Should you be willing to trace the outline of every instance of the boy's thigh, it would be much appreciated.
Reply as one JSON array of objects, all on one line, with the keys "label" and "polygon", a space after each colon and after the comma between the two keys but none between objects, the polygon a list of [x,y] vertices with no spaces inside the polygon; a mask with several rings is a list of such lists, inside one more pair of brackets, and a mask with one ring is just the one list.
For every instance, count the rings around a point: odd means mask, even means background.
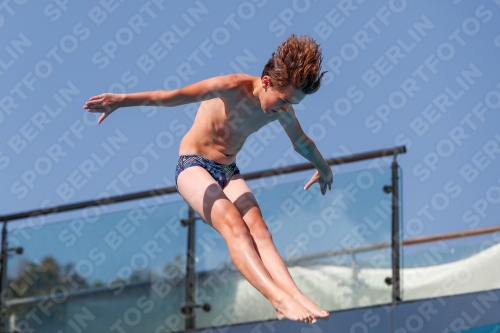
[{"label": "boy's thigh", "polygon": [[244,217],[251,218],[261,218],[261,213],[260,208],[254,195],[246,182],[241,175],[242,174],[237,174],[232,177],[223,191],[228,198],[235,206],[238,210],[242,217],[247,221]]},{"label": "boy's thigh", "polygon": [[228,213],[239,214],[235,207],[227,197],[213,177],[203,168],[199,166],[192,166],[182,171],[177,178],[177,187],[180,194],[187,203],[194,209],[196,213],[208,223],[217,229],[217,222],[223,219]]}]

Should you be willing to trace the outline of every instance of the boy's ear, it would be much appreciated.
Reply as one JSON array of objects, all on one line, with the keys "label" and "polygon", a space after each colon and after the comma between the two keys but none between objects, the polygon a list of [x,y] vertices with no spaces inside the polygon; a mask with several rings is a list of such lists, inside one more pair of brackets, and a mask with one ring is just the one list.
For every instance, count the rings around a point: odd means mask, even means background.
[{"label": "boy's ear", "polygon": [[271,87],[271,80],[269,76],[268,75],[264,75],[261,80],[262,84],[262,86],[265,90],[266,89]]}]

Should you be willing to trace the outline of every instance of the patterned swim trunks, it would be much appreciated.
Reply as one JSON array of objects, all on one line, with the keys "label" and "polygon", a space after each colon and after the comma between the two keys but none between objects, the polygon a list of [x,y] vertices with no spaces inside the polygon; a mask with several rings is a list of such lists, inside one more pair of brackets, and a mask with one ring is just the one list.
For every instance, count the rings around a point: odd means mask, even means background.
[{"label": "patterned swim trunks", "polygon": [[200,166],[207,170],[210,175],[214,178],[222,189],[226,186],[232,176],[236,174],[241,174],[235,162],[229,165],[220,164],[211,160],[202,157],[197,155],[181,155],[178,160],[176,167],[175,178],[175,183],[177,188],[177,179],[180,173],[184,170],[190,167],[195,166]]}]

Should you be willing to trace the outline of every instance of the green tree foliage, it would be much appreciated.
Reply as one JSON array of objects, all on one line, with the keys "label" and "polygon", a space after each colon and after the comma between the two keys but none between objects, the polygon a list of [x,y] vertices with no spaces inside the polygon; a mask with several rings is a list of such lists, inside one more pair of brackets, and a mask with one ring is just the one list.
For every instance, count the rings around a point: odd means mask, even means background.
[{"label": "green tree foliage", "polygon": [[47,256],[41,261],[34,261],[25,263],[24,267],[15,279],[10,280],[8,286],[10,295],[15,298],[21,298],[25,297],[64,293],[88,288],[88,284],[85,278],[78,275],[73,269],[73,264],[69,263],[61,267],[52,256]]}]

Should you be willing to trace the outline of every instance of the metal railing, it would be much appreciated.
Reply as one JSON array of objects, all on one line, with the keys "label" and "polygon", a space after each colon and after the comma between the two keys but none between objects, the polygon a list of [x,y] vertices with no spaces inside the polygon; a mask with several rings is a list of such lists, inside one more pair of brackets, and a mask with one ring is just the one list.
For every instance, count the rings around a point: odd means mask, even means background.
[{"label": "metal railing", "polygon": [[[287,266],[302,264],[315,261],[316,260],[325,259],[342,256],[351,256],[352,260],[351,268],[353,277],[356,276],[355,272],[356,268],[355,259],[357,254],[368,252],[377,251],[392,248],[392,242],[383,242],[379,243],[369,244],[354,247],[299,256],[285,259]],[[434,235],[417,237],[409,239],[404,239],[400,241],[401,247],[406,247],[431,243],[484,235],[496,233],[500,233],[500,225],[493,226],[453,232],[438,234]],[[386,284],[391,285],[395,276],[384,279]],[[402,300],[400,295],[399,301]]]},{"label": "metal railing", "polygon": [[[293,266],[301,263],[312,262],[316,260],[329,258],[348,255],[350,256],[367,252],[382,250],[391,248],[391,242],[380,242],[382,243],[368,244],[354,247],[299,256],[286,258],[284,260],[288,266]],[[401,246],[406,247],[456,239],[485,235],[500,232],[500,225],[496,226],[486,227],[462,231],[446,233],[401,240]],[[67,299],[74,299],[80,297],[85,297],[91,294],[100,294],[104,292],[110,293],[114,292],[107,287],[100,287],[89,290],[74,291],[67,294]],[[13,299],[8,302],[9,307],[13,306],[33,304],[43,300],[44,296],[33,296],[20,299]],[[130,287],[139,286],[152,283],[149,281],[131,283]],[[56,293],[53,295],[56,299],[63,295],[63,293]],[[181,310],[181,312],[190,311],[187,309]],[[207,304],[202,305],[206,307],[211,307]],[[186,219],[183,223],[188,223]]]},{"label": "metal railing", "polygon": [[[392,286],[392,302],[401,301],[399,269],[400,262],[399,215],[399,199],[397,154],[406,153],[405,145],[391,148],[328,159],[326,162],[331,166],[372,159],[393,156],[393,161],[391,166],[392,174],[392,184],[384,187],[384,192],[392,194],[392,230],[391,234],[392,262],[392,276],[389,281]],[[6,281],[7,261],[7,253],[20,249],[8,249],[7,244],[7,224],[16,220],[38,216],[66,212],[91,207],[106,205],[169,194],[177,192],[176,188],[172,186],[158,189],[76,203],[0,216],[0,220],[3,224],[0,258],[0,296],[4,289]],[[194,328],[195,308],[200,307],[207,311],[211,307],[207,304],[197,305],[194,301],[194,231],[196,218],[192,209],[190,208],[188,219],[182,220],[182,225],[188,227],[188,241],[186,271],[186,296],[185,304],[180,310],[185,316],[185,325],[186,329]],[[247,180],[286,174],[313,169],[311,162],[297,165],[265,170],[242,175]],[[4,298],[0,297],[1,314],[0,319],[0,331],[5,331],[5,313],[6,306]],[[356,251],[362,251],[367,250],[362,247]],[[339,252],[353,250],[346,249]]]}]

